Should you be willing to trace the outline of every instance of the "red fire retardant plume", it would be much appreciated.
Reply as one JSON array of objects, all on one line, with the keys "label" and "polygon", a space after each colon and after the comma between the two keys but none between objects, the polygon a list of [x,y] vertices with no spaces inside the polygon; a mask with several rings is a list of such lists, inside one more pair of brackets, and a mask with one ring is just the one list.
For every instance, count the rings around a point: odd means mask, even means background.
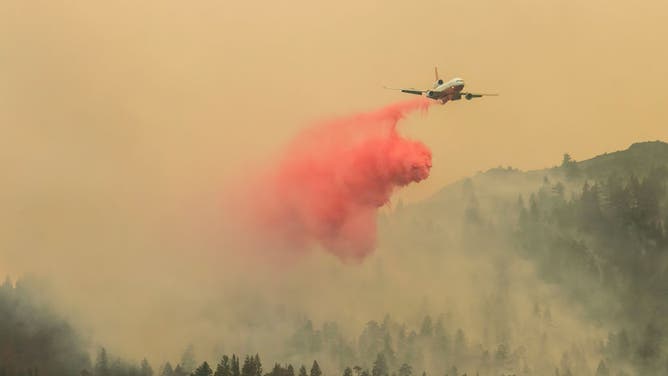
[{"label": "red fire retardant plume", "polygon": [[251,188],[246,191],[250,207],[250,220],[256,236],[261,237],[266,245],[284,250],[303,251],[317,244],[346,262],[359,262],[374,250],[376,243],[376,210],[387,203],[395,190],[412,182],[417,182],[428,178],[431,166],[431,152],[423,143],[403,138],[397,131],[397,122],[409,112],[428,109],[430,102],[424,98],[388,105],[375,111],[327,121],[316,125],[299,135],[269,169],[267,173],[257,179]]}]

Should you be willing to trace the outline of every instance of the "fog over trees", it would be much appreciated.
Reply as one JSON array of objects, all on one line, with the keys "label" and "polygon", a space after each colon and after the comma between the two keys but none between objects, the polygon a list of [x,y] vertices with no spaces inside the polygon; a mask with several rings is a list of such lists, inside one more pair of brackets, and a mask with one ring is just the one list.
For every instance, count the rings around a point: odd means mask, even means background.
[{"label": "fog over trees", "polygon": [[18,280],[15,284],[8,278],[0,287],[0,375],[70,375],[77,374],[83,369],[90,369],[90,362],[85,343],[72,326],[64,319],[55,314],[39,296],[39,290],[34,280]]},{"label": "fog over trees", "polygon": [[[632,145],[630,149],[579,162],[565,154],[559,166],[545,170],[524,172],[508,167],[498,167],[451,185],[424,202],[396,206],[380,215],[380,246],[400,268],[390,269],[379,262],[379,275],[399,270],[388,279],[401,280],[401,268],[435,280],[432,296],[442,296],[442,303],[408,306],[409,316],[389,311],[382,317],[368,317],[365,324],[353,331],[345,320],[319,320],[303,315],[285,317],[290,329],[279,334],[259,326],[248,330],[248,346],[241,348],[225,332],[215,333],[222,345],[213,351],[189,339],[173,345],[184,351],[177,359],[148,359],[144,353],[125,358],[81,335],[74,319],[69,321],[52,308],[40,283],[28,277],[5,281],[0,287],[0,376],[36,375],[153,376],[331,376],[588,375],[668,375],[668,143],[655,142]],[[273,337],[274,347],[249,339],[264,335]],[[383,306],[383,298],[368,297],[369,303]],[[425,291],[409,291],[416,297],[427,296]],[[272,312],[272,308],[260,305],[256,308]],[[321,304],[330,304],[323,294]],[[356,309],[346,305],[341,311]]]}]

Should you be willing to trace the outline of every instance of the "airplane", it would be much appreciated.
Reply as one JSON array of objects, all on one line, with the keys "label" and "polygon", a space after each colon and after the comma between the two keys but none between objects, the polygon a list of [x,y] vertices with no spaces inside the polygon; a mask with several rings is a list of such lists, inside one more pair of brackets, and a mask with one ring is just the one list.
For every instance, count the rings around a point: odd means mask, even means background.
[{"label": "airplane", "polygon": [[423,95],[434,100],[441,101],[443,105],[449,100],[459,100],[463,97],[468,100],[485,96],[498,96],[498,94],[485,94],[464,92],[462,91],[465,85],[463,79],[459,78],[454,78],[447,82],[444,82],[439,76],[437,67],[435,67],[435,80],[432,89],[423,90],[409,89],[397,89],[385,87],[386,89],[399,90],[404,93],[419,95]]}]

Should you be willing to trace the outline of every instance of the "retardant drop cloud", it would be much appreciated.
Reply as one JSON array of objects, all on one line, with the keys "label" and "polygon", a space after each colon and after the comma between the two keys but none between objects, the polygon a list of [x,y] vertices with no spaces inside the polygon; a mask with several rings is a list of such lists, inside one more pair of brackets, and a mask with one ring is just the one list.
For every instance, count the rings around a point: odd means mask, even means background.
[{"label": "retardant drop cloud", "polygon": [[396,103],[367,113],[362,113],[318,123],[297,136],[267,170],[249,180],[253,183],[243,189],[244,221],[250,230],[249,235],[261,240],[262,247],[278,249],[282,252],[299,253],[318,245],[345,262],[360,262],[374,250],[376,245],[376,210],[388,202],[393,192],[398,188],[428,178],[431,166],[431,152],[423,143],[406,139],[397,132],[397,124],[406,114],[418,110],[426,110],[430,104],[427,99],[420,99]]}]

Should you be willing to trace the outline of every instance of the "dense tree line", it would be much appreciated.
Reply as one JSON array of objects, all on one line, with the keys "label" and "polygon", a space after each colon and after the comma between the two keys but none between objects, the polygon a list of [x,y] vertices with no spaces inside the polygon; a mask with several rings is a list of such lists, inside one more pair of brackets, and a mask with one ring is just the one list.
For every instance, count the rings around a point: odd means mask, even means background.
[{"label": "dense tree line", "polygon": [[[637,146],[631,156],[623,152],[581,165],[566,154],[559,168],[546,170],[541,184],[532,193],[516,198],[515,210],[509,210],[508,205],[500,204],[493,210],[482,210],[476,198],[476,186],[470,179],[462,185],[462,201],[467,203],[463,211],[464,239],[477,247],[486,242],[502,249],[513,250],[536,265],[539,276],[568,293],[573,300],[585,307],[590,320],[618,326],[601,345],[602,358],[595,370],[595,375],[622,375],[631,372],[641,374],[668,374],[668,338],[665,334],[668,320],[668,158],[657,160],[651,165],[637,165],[648,158],[641,152],[643,146],[660,147],[662,156],[668,149],[665,144]],[[557,370],[560,375],[583,373],[573,371],[573,362],[563,362]],[[508,175],[510,171],[498,169],[487,174]]]},{"label": "dense tree line", "polygon": [[[276,363],[270,372],[262,373],[262,366],[258,354],[254,356],[247,356],[244,364],[249,368],[242,368],[240,374],[238,369],[234,369],[228,356],[224,355],[214,371],[206,361],[189,374],[192,376],[323,376],[323,371],[315,359],[308,372],[306,366],[301,365],[297,375],[295,375],[295,369],[291,364],[283,365]],[[404,363],[396,369],[392,369],[387,362],[383,354],[378,354],[370,370],[360,366],[346,367],[340,375],[345,376],[414,376],[413,369],[409,364]],[[467,376],[467,372],[460,372],[455,365],[444,372],[444,376]],[[167,362],[158,376],[174,376],[176,371]],[[427,372],[422,371],[421,376],[427,376]],[[602,362],[600,367],[606,367]],[[478,375],[481,373],[477,372],[474,374]],[[506,375],[511,376],[511,372]]]},{"label": "dense tree line", "polygon": [[[524,173],[511,168],[495,168],[447,187],[427,202],[400,209],[391,233],[387,234],[398,253],[413,251],[416,239],[420,240],[420,251],[442,252],[445,260],[449,248],[492,257],[513,259],[518,255],[536,266],[536,275],[563,292],[579,307],[584,308],[584,320],[613,329],[607,339],[595,348],[596,366],[586,365],[577,349],[564,349],[564,357],[551,370],[543,369],[536,374],[536,365],[528,364],[532,374],[653,375],[668,374],[668,265],[668,144],[660,142],[638,143],[627,150],[604,155],[579,163],[566,154],[559,167]],[[536,316],[548,322],[558,322],[548,306],[536,305]],[[496,354],[516,353],[519,344],[499,343]],[[503,318],[501,306],[497,304],[495,317]],[[496,353],[488,350],[490,359]],[[521,366],[514,371],[524,371]]]},{"label": "dense tree line", "polygon": [[[296,330],[294,335],[286,340],[287,358],[291,358],[290,352],[305,351],[299,355],[316,359],[307,364],[284,364],[276,363],[270,368],[264,368],[259,354],[247,355],[242,359],[236,355],[224,355],[216,362],[204,361],[196,365],[192,346],[187,348],[180,360],[174,367],[170,361],[159,367],[156,376],[318,376],[338,374],[344,376],[423,376],[434,374],[427,367],[426,357],[435,356],[438,367],[435,374],[440,376],[479,375],[498,375],[508,369],[519,368],[523,365],[521,352],[504,343],[490,350],[473,344],[462,329],[457,329],[450,333],[444,326],[445,314],[435,320],[430,316],[425,316],[419,328],[409,330],[405,324],[401,324],[386,316],[382,322],[369,321],[359,336],[357,346],[336,342],[348,342],[339,332],[335,323],[327,322],[317,329],[308,320]],[[153,369],[145,359],[139,366],[114,358],[113,362],[104,347],[98,353],[91,371],[84,371],[81,375],[100,376],[154,376]],[[319,362],[320,358],[327,359],[334,355],[339,364],[323,370]],[[341,346],[347,346],[358,349],[350,352],[345,360],[334,350]],[[304,345],[314,346],[309,349],[295,348]],[[321,351],[331,347],[333,351]]]},{"label": "dense tree line", "polygon": [[[80,374],[82,376],[154,376],[154,371],[147,359],[143,359],[139,364],[132,363],[117,357],[111,356],[103,346],[97,353],[96,359],[92,369],[83,369]],[[187,376],[188,374],[182,371],[181,376]]]},{"label": "dense tree line", "polygon": [[[418,328],[410,329],[404,324],[395,321],[388,315],[381,322],[369,321],[354,342],[342,336],[336,322],[324,322],[320,328],[315,328],[311,321],[307,320],[297,327],[293,335],[285,339],[285,358],[299,357],[315,359],[308,368],[301,364],[298,369],[289,364],[274,364],[273,368],[265,370],[258,354],[241,359],[235,355],[224,355],[213,367],[206,361],[198,365],[192,346],[187,347],[177,364],[166,362],[155,371],[146,358],[136,364],[111,354],[103,347],[98,349],[92,363],[89,358],[87,345],[81,341],[69,324],[52,313],[31,288],[21,280],[14,285],[9,280],[0,287],[0,376],[74,375],[89,376],[319,376],[340,372],[343,376],[412,376],[416,370],[423,374],[433,363],[447,375],[458,375],[468,369],[478,369],[483,372],[514,364],[519,358],[518,354],[502,346],[496,349],[482,349],[472,346],[463,329],[446,329],[444,314],[435,319],[426,315]],[[317,362],[324,358],[331,364],[326,373]],[[426,357],[433,357],[429,366]]]},{"label": "dense tree line", "polygon": [[[527,207],[520,198],[518,206],[518,224],[516,233],[517,249],[526,257],[535,261],[544,277],[559,284],[577,300],[587,306],[592,317],[626,322],[626,328],[611,334],[606,349],[609,363],[630,362],[643,372],[656,373],[668,372],[668,354],[663,349],[668,343],[662,329],[668,328],[668,274],[666,268],[668,257],[668,169],[663,165],[652,169],[644,176],[612,174],[593,181],[584,179],[580,189],[570,197],[565,197],[562,183],[545,184],[540,190],[530,196]],[[600,368],[603,375],[608,367],[603,364]],[[569,163],[566,168],[573,169]]]},{"label": "dense tree line", "polygon": [[86,350],[86,346],[68,322],[54,313],[41,297],[41,289],[38,281],[29,279],[18,280],[14,285],[9,278],[0,287],[0,376],[26,376],[49,375],[61,376],[77,375],[81,370],[90,366],[90,360]]}]

